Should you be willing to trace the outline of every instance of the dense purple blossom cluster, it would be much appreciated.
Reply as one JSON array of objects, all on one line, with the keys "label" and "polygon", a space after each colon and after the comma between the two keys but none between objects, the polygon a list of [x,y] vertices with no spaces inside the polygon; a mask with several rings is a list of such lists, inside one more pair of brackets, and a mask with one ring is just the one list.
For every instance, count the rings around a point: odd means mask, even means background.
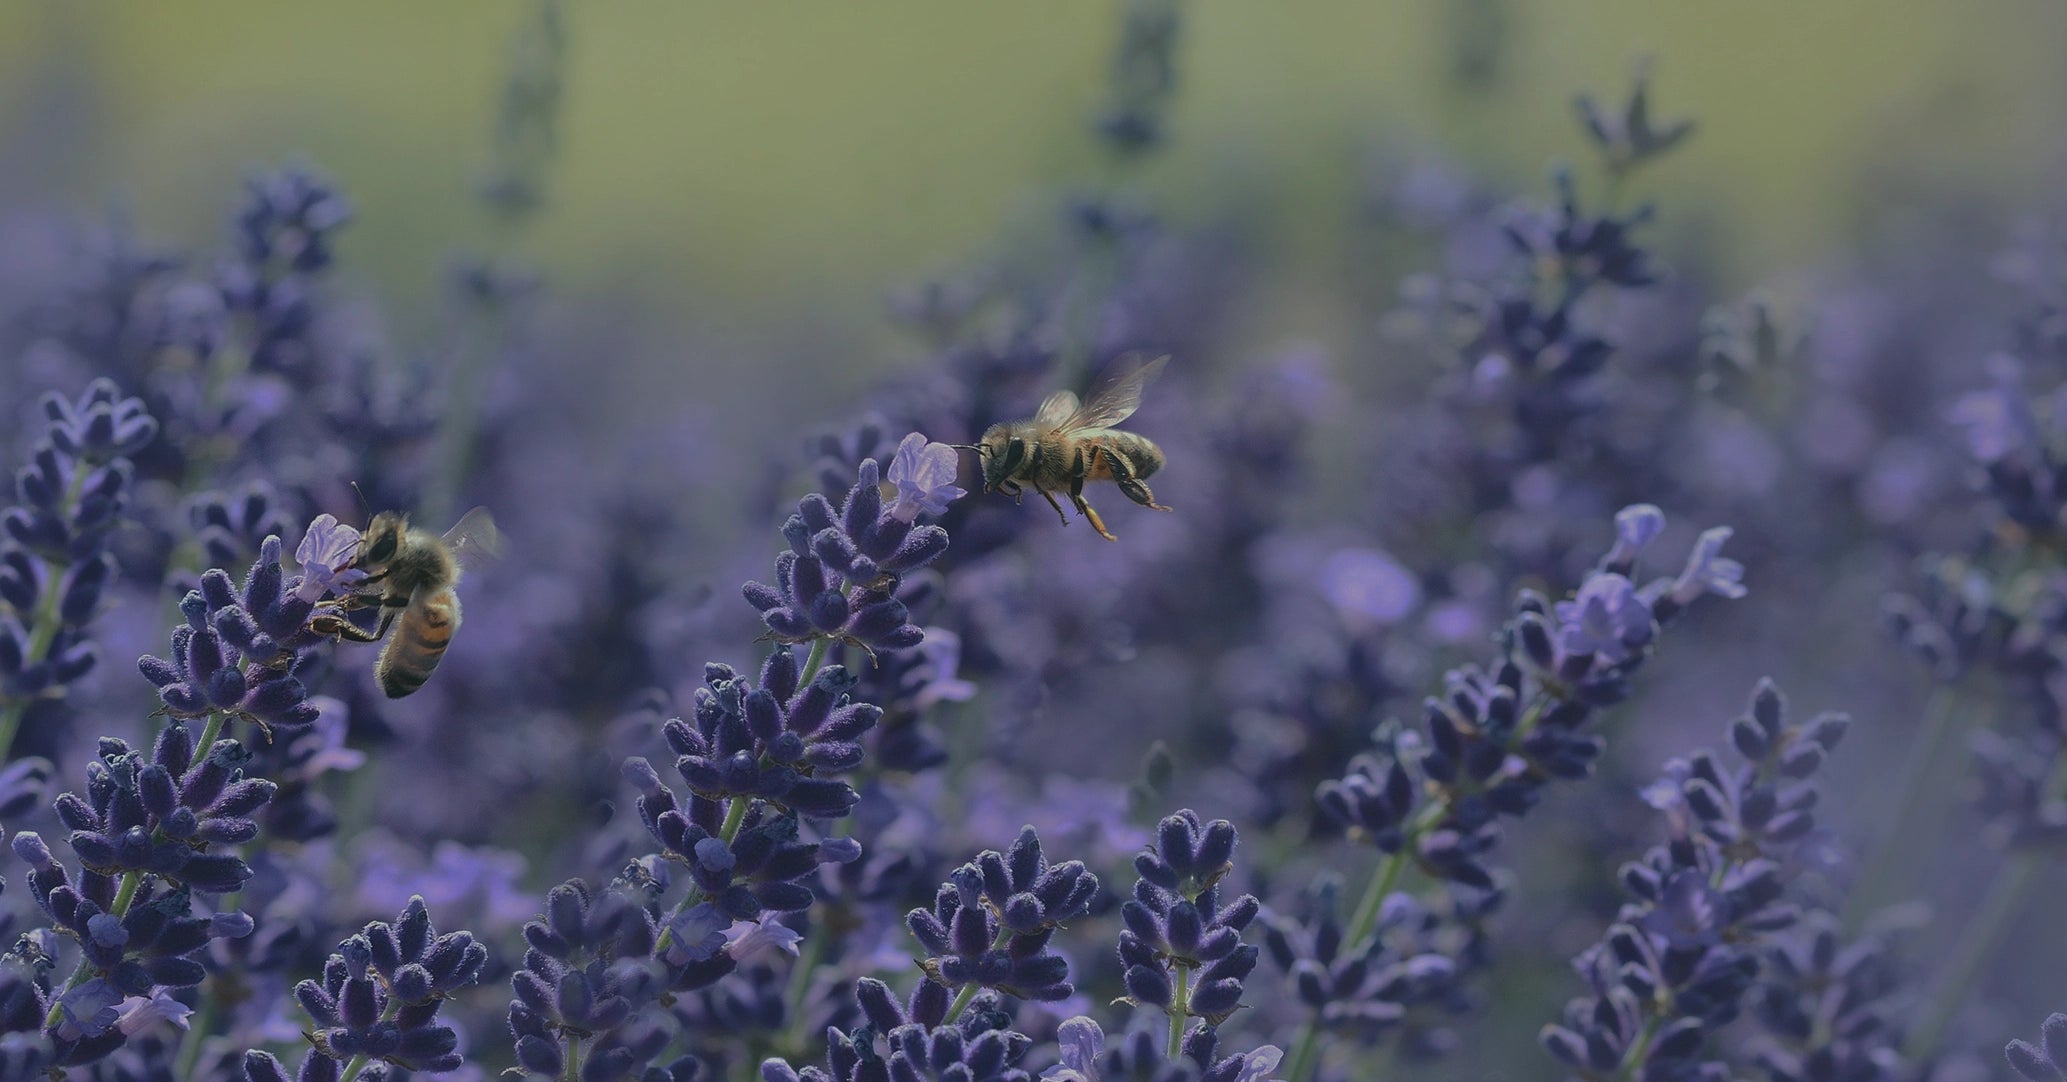
[{"label": "dense purple blossom cluster", "polygon": [[[933,355],[767,473],[689,435],[645,432],[636,470],[598,469],[593,428],[507,260],[469,261],[453,304],[478,334],[416,366],[334,288],[354,210],[333,182],[302,166],[252,174],[219,255],[153,252],[118,230],[74,251],[45,294],[0,297],[0,347],[39,361],[0,367],[0,395],[34,420],[0,450],[16,470],[0,551],[0,1080],[360,1082],[514,1074],[573,1082],[1309,1082],[1493,1074],[1627,1081],[1898,1082],[1977,1077],[1979,1057],[2051,1013],[2007,1058],[2026,1079],[2067,1079],[2067,1018],[2015,997],[2059,985],[2057,951],[2005,952],[2067,829],[2067,259],[2041,238],[2001,259],[2014,312],[1985,367],[1912,330],[1951,287],[1869,281],[1830,290],[1815,335],[1795,334],[1762,299],[1717,304],[1668,271],[1630,186],[1694,129],[1654,118],[1645,71],[1625,99],[1578,105],[1596,168],[1556,170],[1551,203],[1504,199],[1440,162],[1394,162],[1367,227],[1438,248],[1349,358],[1226,359],[1216,338],[1247,268],[1216,228],[1164,222],[1133,185],[1172,129],[1184,34],[1177,4],[1130,2],[1092,134],[1112,181],[1061,206],[1063,243],[925,286],[897,311]],[[1141,412],[1171,516],[1133,516],[1117,546],[990,492],[970,441],[1130,353],[1176,357]],[[400,569],[353,525],[365,504],[447,519],[463,500],[491,506],[518,553],[458,582],[467,617],[448,654],[425,645],[434,585],[385,601]],[[518,43],[481,195],[495,221],[517,226],[546,211],[566,29],[551,3]],[[1683,752],[1757,673],[1777,668],[1804,698],[1848,693],[1873,726],[1795,714],[1763,678],[1718,752]],[[1099,487],[1143,460],[1097,429],[1073,458]],[[436,670],[406,702],[374,693],[378,650]],[[990,471],[1045,491],[1052,444]],[[685,508],[747,506],[739,537]],[[684,495],[770,475],[744,503]],[[1514,1002],[1577,977],[1570,1003]]]}]

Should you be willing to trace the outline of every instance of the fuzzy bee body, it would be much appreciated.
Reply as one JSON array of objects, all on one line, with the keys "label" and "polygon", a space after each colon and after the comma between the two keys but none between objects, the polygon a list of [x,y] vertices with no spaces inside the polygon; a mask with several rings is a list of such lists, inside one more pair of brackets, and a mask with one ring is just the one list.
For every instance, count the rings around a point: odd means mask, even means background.
[{"label": "fuzzy bee body", "polygon": [[404,514],[386,511],[374,517],[361,537],[360,553],[351,566],[366,573],[367,588],[340,603],[346,609],[379,605],[383,614],[377,631],[368,633],[341,619],[332,619],[325,627],[359,643],[385,640],[374,670],[385,695],[395,699],[419,690],[439,664],[461,622],[462,610],[456,589],[466,559],[493,554],[500,541],[486,509],[475,508],[442,537],[410,526]]},{"label": "fuzzy bee body", "polygon": [[1070,520],[1053,493],[1066,490],[1075,507],[1103,538],[1117,540],[1082,494],[1087,481],[1111,481],[1134,503],[1165,512],[1172,509],[1156,502],[1145,481],[1162,467],[1166,456],[1149,438],[1116,427],[1137,409],[1143,387],[1161,371],[1168,357],[1143,363],[1132,354],[1113,363],[1088,402],[1080,404],[1075,393],[1063,390],[1047,397],[1033,419],[992,426],[974,447],[983,463],[984,491],[998,490],[1019,498],[1027,485],[1047,498],[1065,524]]}]

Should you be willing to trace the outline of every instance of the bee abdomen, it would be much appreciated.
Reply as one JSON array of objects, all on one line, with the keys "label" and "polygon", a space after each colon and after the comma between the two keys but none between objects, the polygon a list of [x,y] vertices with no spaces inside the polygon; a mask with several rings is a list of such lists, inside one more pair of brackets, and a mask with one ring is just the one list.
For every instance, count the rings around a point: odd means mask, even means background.
[{"label": "bee abdomen", "polygon": [[1158,446],[1147,437],[1128,431],[1112,431],[1105,437],[1110,452],[1122,457],[1134,478],[1144,479],[1156,473],[1164,463],[1165,456]]},{"label": "bee abdomen", "polygon": [[391,698],[403,697],[417,690],[426,682],[441,660],[460,621],[460,607],[456,593],[448,588],[413,602],[398,621],[393,635],[383,649],[376,666],[376,674],[386,695]]}]

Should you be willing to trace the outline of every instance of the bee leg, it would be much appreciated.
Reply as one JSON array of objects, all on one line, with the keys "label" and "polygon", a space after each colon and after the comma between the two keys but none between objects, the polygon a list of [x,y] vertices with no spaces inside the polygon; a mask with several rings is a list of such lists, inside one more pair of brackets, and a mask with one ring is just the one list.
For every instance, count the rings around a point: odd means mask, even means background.
[{"label": "bee leg", "polygon": [[1072,493],[1072,499],[1079,511],[1090,523],[1096,532],[1102,537],[1110,541],[1115,541],[1119,539],[1109,531],[1098,514],[1079,493]]},{"label": "bee leg", "polygon": [[1156,503],[1151,490],[1142,480],[1134,476],[1131,467],[1119,456],[1101,450],[1108,464],[1115,483],[1127,497],[1138,504],[1153,509],[1168,512],[1174,508]]},{"label": "bee leg", "polygon": [[381,634],[365,631],[343,619],[319,617],[317,621],[312,622],[311,628],[319,634],[357,643],[371,643],[379,640]]},{"label": "bee leg", "polygon": [[1069,522],[1067,514],[1055,497],[1053,493],[1037,485],[1036,488],[1056,510],[1061,520],[1062,524],[1066,526]]},{"label": "bee leg", "polygon": [[1023,502],[1023,488],[1015,482],[1008,480],[999,482],[996,487],[998,491],[1004,492],[1012,497],[1017,505]]}]

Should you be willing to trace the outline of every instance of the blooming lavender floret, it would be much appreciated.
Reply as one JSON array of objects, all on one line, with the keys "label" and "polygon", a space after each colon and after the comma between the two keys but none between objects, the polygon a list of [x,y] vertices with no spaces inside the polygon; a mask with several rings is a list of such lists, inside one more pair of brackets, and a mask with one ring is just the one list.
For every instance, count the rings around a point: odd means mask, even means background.
[{"label": "blooming lavender floret", "polygon": [[974,984],[1024,999],[1051,1001],[1069,997],[1075,989],[1068,979],[1068,960],[1048,947],[1058,926],[1086,913],[1099,881],[1079,860],[1050,865],[1033,826],[1026,826],[1007,853],[988,850],[956,870],[939,889],[931,908],[911,910],[906,925],[931,955],[920,963],[930,978],[952,989]]},{"label": "blooming lavender floret", "polygon": [[327,593],[341,596],[356,589],[366,578],[366,572],[350,566],[357,556],[361,540],[359,531],[326,513],[319,516],[310,523],[296,551],[295,558],[301,569],[301,575],[291,591],[297,600],[309,603],[319,601]]},{"label": "blooming lavender floret", "polygon": [[967,494],[965,490],[955,485],[959,469],[959,458],[954,449],[946,444],[930,443],[922,434],[913,432],[902,439],[883,479],[896,488],[896,498],[888,514],[904,523],[914,523],[920,514],[941,515],[947,511],[949,503]]}]

